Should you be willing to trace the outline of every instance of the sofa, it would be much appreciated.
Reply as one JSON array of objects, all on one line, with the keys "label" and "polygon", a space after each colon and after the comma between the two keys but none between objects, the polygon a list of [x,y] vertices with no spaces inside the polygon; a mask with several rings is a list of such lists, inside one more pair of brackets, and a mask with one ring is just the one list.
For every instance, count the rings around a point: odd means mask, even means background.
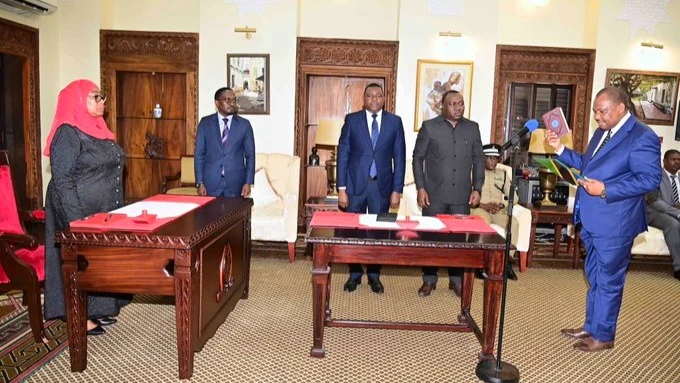
[{"label": "sofa", "polygon": [[[256,168],[254,185],[251,190],[251,194],[254,204],[251,214],[251,240],[287,242],[289,262],[295,262],[295,243],[297,239],[297,214],[299,195],[300,157],[283,154],[256,153]],[[181,173],[165,180],[162,190],[170,194],[197,195],[194,178],[194,157],[186,156],[181,158]],[[168,182],[180,179],[180,188],[168,189]]]},{"label": "sofa", "polygon": [[[512,228],[513,234],[511,242],[519,253],[519,264],[521,273],[526,270],[527,258],[527,254],[530,245],[531,227],[532,218],[531,211],[517,204],[516,200],[513,209]],[[408,159],[407,162],[403,194],[398,213],[401,215],[414,216],[420,216],[422,212],[417,203],[417,190],[415,185],[415,181],[412,169],[412,159]],[[508,166],[498,163],[498,167],[505,170],[508,175],[508,179],[512,179],[512,169]],[[490,225],[498,232],[498,234],[505,238],[505,229],[495,224]]]},{"label": "sofa", "polygon": [[[635,238],[631,253],[632,257],[639,260],[665,261],[670,260],[670,253],[666,244],[662,230],[649,226],[647,231],[640,234]],[[569,211],[573,211],[576,189],[575,185],[570,185],[570,193],[568,203]],[[569,248],[571,248],[574,237],[574,231],[573,226],[569,225],[567,229],[567,233],[569,237],[570,243]],[[581,260],[577,258],[576,262],[577,266]],[[579,251],[576,255],[580,255]]]}]

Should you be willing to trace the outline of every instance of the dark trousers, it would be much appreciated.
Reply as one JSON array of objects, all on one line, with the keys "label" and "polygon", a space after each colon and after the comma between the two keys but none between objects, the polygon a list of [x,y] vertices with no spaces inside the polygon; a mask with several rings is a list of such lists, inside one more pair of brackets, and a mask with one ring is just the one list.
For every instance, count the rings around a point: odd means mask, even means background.
[{"label": "dark trousers", "polygon": [[[386,198],[380,195],[377,179],[368,181],[368,186],[362,194],[358,195],[348,195],[349,201],[346,211],[348,212],[364,214],[365,213],[374,214],[383,213],[389,211],[389,196]],[[361,264],[349,264],[350,277],[355,280],[360,280],[363,274],[363,269]],[[381,265],[367,265],[366,270],[369,279],[374,279],[380,276]]]},{"label": "dark trousers", "polygon": [[[438,214],[462,214],[469,215],[470,211],[470,208],[468,204],[460,205],[437,203],[431,202],[429,206],[423,209],[423,216],[435,216]],[[423,275],[423,282],[436,284],[438,277],[437,275],[438,267],[422,267]],[[457,277],[462,277],[463,272],[463,268],[448,268],[448,274],[450,279]]]}]

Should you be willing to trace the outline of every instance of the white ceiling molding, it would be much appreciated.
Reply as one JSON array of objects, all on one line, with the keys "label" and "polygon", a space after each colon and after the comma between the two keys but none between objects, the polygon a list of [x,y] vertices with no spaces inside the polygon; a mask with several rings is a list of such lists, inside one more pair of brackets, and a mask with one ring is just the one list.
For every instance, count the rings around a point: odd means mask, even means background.
[{"label": "white ceiling molding", "polygon": [[625,7],[617,19],[629,21],[631,28],[631,38],[635,38],[641,30],[648,32],[646,37],[653,36],[656,26],[660,23],[669,23],[672,21],[666,9],[671,0],[624,0]]},{"label": "white ceiling molding", "polygon": [[431,15],[444,16],[463,16],[464,12],[463,5],[463,0],[429,0],[429,12]]}]

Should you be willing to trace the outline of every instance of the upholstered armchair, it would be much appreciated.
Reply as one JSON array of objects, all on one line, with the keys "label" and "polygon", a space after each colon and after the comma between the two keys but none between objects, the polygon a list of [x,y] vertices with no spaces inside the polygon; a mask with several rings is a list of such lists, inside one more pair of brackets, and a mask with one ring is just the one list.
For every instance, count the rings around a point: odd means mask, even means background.
[{"label": "upholstered armchair", "polygon": [[[186,195],[198,195],[195,178],[194,163],[194,156],[182,156],[180,160],[180,172],[172,176],[166,177],[164,179],[161,186],[161,192],[165,194]],[[168,183],[179,180],[179,187],[168,189]]]},{"label": "upholstered armchair", "polygon": [[[516,200],[513,208],[512,229],[512,237],[511,241],[519,253],[519,259],[520,271],[525,271],[527,262],[527,254],[530,245],[531,227],[532,216],[529,210],[517,204]],[[402,215],[421,215],[422,213],[417,203],[417,191],[412,170],[412,159],[408,159],[406,166],[405,184],[398,213]],[[496,165],[507,172],[508,179],[512,179],[513,176],[511,167],[501,164]],[[490,225],[502,236],[505,237],[505,229],[495,224]]]},{"label": "upholstered armchair", "polygon": [[256,165],[255,182],[250,194],[254,204],[251,217],[251,240],[287,242],[289,262],[295,262],[295,243],[297,239],[297,213],[299,197],[300,157],[281,154],[256,153]]},{"label": "upholstered armchair", "polygon": [[38,343],[42,343],[46,339],[44,334],[41,301],[40,297],[44,279],[44,274],[45,255],[44,246],[39,246],[36,240],[31,236],[27,234],[20,220],[10,171],[8,153],[0,150],[0,195],[4,196],[0,200],[0,292],[23,290],[23,304],[28,307],[30,325],[34,339]]}]

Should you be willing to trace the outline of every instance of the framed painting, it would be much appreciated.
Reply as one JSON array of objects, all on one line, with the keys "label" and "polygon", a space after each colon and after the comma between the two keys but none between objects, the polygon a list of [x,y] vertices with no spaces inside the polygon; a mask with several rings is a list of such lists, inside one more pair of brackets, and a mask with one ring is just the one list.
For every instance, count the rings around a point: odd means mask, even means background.
[{"label": "framed painting", "polygon": [[465,110],[464,117],[469,118],[472,79],[473,75],[473,62],[451,62],[428,60],[417,60],[416,93],[414,128],[415,132],[419,130],[423,121],[439,116],[441,113],[441,100],[444,93],[450,90],[455,90],[459,92],[463,95],[465,104]]},{"label": "framed painting", "polygon": [[270,114],[269,95],[270,86],[269,69],[269,54],[227,54],[227,83],[230,88],[233,89],[236,95],[239,114]]},{"label": "framed painting", "polygon": [[654,125],[674,125],[678,102],[678,86],[680,79],[680,73],[642,71],[608,68],[606,74],[606,81],[605,86],[613,86],[624,90],[631,100],[638,119],[644,123]]}]

